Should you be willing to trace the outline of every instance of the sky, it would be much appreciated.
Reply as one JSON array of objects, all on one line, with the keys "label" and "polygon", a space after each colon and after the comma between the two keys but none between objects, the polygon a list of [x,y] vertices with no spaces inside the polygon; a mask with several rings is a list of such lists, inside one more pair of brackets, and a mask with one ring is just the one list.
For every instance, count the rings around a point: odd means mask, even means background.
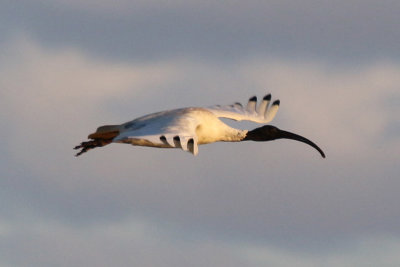
[{"label": "sky", "polygon": [[[400,2],[394,0],[280,1],[204,1],[52,0],[22,1],[0,0],[0,125],[2,130],[0,142],[0,266],[251,266],[398,266],[400,262],[400,178],[400,49]],[[326,160],[309,146],[288,140],[260,143],[222,143],[200,146],[198,157],[178,150],[147,148],[116,144],[94,150],[75,159],[73,149],[100,125],[122,123],[152,112],[181,107],[246,102],[253,94],[262,97],[267,93],[282,101],[272,125],[300,134],[316,142],[327,154]],[[234,127],[253,129],[260,125],[225,121]]]}]

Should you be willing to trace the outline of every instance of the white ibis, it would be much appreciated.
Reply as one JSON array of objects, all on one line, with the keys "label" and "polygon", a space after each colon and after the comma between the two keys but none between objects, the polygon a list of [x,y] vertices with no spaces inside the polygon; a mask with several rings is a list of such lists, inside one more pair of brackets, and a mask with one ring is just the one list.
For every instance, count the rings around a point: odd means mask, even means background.
[{"label": "white ibis", "polygon": [[245,120],[260,123],[269,123],[275,116],[279,107],[280,101],[276,100],[270,105],[272,95],[268,94],[263,99],[261,103],[257,106],[257,97],[255,96],[250,98],[246,107],[244,107],[239,103],[224,106],[218,105],[205,108],[199,107],[193,107],[177,109],[159,112],[140,117],[131,121],[118,125],[107,125],[99,127],[96,132],[89,135],[90,141],[83,142],[73,149],[82,149],[75,155],[78,156],[93,148],[100,147],[113,143],[125,143],[137,146],[144,146],[164,148],[178,148],[196,155],[198,154],[198,145],[211,143],[220,141],[225,142],[258,141],[269,141],[277,139],[290,139],[299,141],[307,144],[318,150],[322,157],[325,158],[325,154],[316,144],[304,137],[290,132],[281,130],[271,125],[267,125],[251,130],[244,130],[232,128],[218,118],[226,118],[238,121]]}]

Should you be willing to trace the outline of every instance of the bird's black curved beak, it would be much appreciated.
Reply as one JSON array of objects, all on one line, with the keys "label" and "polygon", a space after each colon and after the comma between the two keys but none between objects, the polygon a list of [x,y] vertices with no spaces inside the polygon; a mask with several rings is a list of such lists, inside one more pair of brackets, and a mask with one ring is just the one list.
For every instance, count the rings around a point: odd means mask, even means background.
[{"label": "bird's black curved beak", "polygon": [[290,139],[302,142],[307,144],[311,146],[317,150],[321,155],[324,159],[325,158],[325,154],[315,143],[304,137],[297,134],[295,134],[291,132],[282,130],[278,130],[278,131],[276,134],[276,139],[281,139],[279,138],[286,139]]},{"label": "bird's black curved beak", "polygon": [[314,143],[308,139],[304,137],[297,134],[292,133],[292,132],[281,130],[278,128],[274,126],[270,125],[265,125],[265,126],[257,128],[248,132],[243,140],[244,141],[250,140],[253,141],[270,141],[278,139],[290,139],[302,142],[307,144],[311,146],[317,150],[321,155],[325,159],[325,155],[323,151]]}]

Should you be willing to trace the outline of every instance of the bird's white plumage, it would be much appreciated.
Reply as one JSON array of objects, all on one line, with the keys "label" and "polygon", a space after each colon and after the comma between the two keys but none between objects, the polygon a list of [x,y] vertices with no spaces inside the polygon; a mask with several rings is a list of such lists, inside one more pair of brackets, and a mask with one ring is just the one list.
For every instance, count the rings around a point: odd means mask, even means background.
[{"label": "bird's white plumage", "polygon": [[[196,141],[196,136],[195,129],[198,123],[195,117],[189,115],[191,110],[185,109],[178,109],[174,110],[166,111],[147,115],[121,125],[121,131],[119,135],[114,138],[113,142],[117,142],[130,143],[134,145],[140,145],[160,147],[180,147],[184,150],[188,150],[187,143],[189,139],[193,139],[193,142]],[[180,140],[176,140],[178,136]]]},{"label": "bird's white plumage", "polygon": [[265,123],[271,121],[275,115],[278,109],[279,103],[273,105],[268,109],[270,96],[265,98],[257,108],[255,97],[251,98],[245,109],[240,103],[223,106],[214,106],[207,108],[185,108],[166,111],[150,114],[120,125],[120,134],[114,138],[112,142],[125,143],[129,143],[133,145],[173,148],[180,148],[196,155],[198,152],[198,145],[210,143],[218,141],[241,141],[245,136],[248,130],[243,130],[235,129],[222,122],[219,118],[223,117],[234,120],[247,120],[259,123]]},{"label": "bird's white plumage", "polygon": [[278,110],[279,106],[279,102],[274,102],[273,106],[269,106],[270,100],[270,95],[266,95],[258,107],[256,105],[257,101],[256,97],[252,97],[248,102],[246,107],[243,107],[240,103],[236,103],[232,105],[225,105],[223,106],[217,105],[206,108],[213,113],[218,117],[226,118],[238,121],[245,120],[251,121],[259,123],[267,123],[273,120]]}]

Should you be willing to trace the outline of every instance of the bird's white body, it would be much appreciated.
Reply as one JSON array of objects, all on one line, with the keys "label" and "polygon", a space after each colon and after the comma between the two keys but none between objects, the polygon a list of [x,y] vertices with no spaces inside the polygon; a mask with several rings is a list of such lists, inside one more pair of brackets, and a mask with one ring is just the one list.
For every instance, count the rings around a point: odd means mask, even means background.
[{"label": "bird's white body", "polygon": [[197,145],[206,144],[221,141],[241,141],[245,136],[248,130],[241,130],[233,128],[224,123],[209,110],[205,108],[183,108],[181,109],[171,110],[152,114],[141,117],[121,125],[121,132],[118,136],[114,138],[113,142],[129,143],[133,145],[158,147],[169,148],[181,148],[186,151],[190,151],[194,154],[198,153]]},{"label": "bird's white body", "polygon": [[271,121],[278,110],[279,102],[275,103],[269,110],[268,107],[270,100],[270,95],[269,98],[265,98],[257,109],[256,106],[256,97],[250,99],[248,104],[245,109],[241,104],[237,103],[227,106],[215,106],[207,108],[195,107],[178,109],[159,112],[140,117],[131,121],[118,126],[120,134],[111,141],[119,143],[128,143],[134,145],[167,148],[180,148],[196,155],[198,152],[198,145],[211,143],[220,141],[233,142],[243,141],[248,131],[233,128],[222,122],[219,118],[223,117],[235,120],[246,120],[265,123]]}]

